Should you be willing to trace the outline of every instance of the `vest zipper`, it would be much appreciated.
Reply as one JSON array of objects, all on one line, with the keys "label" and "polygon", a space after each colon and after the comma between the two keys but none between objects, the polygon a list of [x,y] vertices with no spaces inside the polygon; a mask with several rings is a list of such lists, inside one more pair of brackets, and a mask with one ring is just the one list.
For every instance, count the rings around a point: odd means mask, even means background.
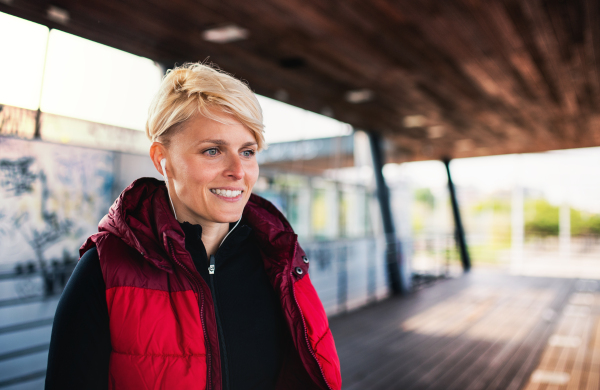
[{"label": "vest zipper", "polygon": [[199,297],[200,305],[200,319],[203,331],[204,337],[207,361],[207,385],[206,389],[208,390],[212,389],[212,356],[210,348],[210,342],[208,338],[206,327],[204,320],[204,295],[200,283],[183,263],[181,263],[175,255],[174,249],[170,240],[168,240],[170,249],[171,249],[171,254],[176,264],[184,270],[188,277],[194,284],[197,288]]},{"label": "vest zipper", "polygon": [[230,381],[228,369],[228,361],[227,356],[226,345],[223,332],[218,308],[216,291],[215,286],[215,255],[210,255],[210,260],[208,269],[209,273],[211,293],[212,294],[215,311],[215,313],[220,340],[220,344],[222,345],[223,363],[223,373],[222,375],[224,379],[224,389],[227,390],[231,387],[229,381]]},{"label": "vest zipper", "polygon": [[214,255],[211,255],[210,258],[210,263],[208,268],[210,276],[211,274],[212,276],[215,272],[215,260]]}]

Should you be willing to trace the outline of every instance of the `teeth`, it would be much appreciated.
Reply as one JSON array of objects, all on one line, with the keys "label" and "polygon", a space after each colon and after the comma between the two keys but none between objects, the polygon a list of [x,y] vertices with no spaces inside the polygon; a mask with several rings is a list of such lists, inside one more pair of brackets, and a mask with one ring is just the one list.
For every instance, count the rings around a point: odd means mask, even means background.
[{"label": "teeth", "polygon": [[210,191],[218,195],[226,197],[235,197],[241,194],[243,192],[240,190],[234,191],[230,190],[212,189]]}]

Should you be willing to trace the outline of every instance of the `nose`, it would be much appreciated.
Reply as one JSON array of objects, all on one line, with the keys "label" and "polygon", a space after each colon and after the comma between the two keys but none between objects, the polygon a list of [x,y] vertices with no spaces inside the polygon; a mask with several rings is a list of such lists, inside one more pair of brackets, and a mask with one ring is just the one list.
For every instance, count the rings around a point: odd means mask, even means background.
[{"label": "nose", "polygon": [[243,165],[241,160],[239,156],[235,155],[228,160],[228,164],[226,169],[224,173],[227,177],[230,177],[235,180],[240,180],[244,178],[245,173]]}]

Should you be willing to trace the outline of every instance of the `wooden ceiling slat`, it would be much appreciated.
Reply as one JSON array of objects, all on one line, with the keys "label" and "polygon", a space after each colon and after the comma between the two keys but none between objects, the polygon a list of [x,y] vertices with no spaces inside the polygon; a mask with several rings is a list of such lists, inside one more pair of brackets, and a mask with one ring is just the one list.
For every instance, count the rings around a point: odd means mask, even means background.
[{"label": "wooden ceiling slat", "polygon": [[516,31],[506,12],[506,10],[500,3],[492,3],[487,10],[489,15],[488,22],[497,25],[496,29],[498,45],[503,47],[500,50],[503,56],[512,66],[518,73],[517,80],[523,89],[525,96],[536,103],[542,103],[545,99],[544,87],[542,78],[525,46],[523,41]]},{"label": "wooden ceiling slat", "polygon": [[[577,61],[581,58],[572,54],[582,45],[582,39],[577,31],[579,27],[573,28],[571,21],[563,16],[567,14],[578,15],[579,1],[574,1],[567,4],[562,4],[555,2],[547,2],[545,9],[548,19],[540,18],[539,13],[545,11],[538,4],[531,7],[536,20],[536,25],[543,30],[538,35],[538,40],[545,46],[544,50],[547,54],[547,62],[554,65],[555,76],[563,98],[563,118],[557,118],[562,124],[563,139],[566,145],[575,145],[578,138],[585,136],[588,114],[582,111],[579,104],[585,94],[582,86],[584,73],[582,62]],[[555,34],[551,34],[550,28]],[[570,44],[566,44],[567,39]]]},{"label": "wooden ceiling slat", "polygon": [[[494,53],[485,60],[477,60],[485,70],[480,74],[489,76],[489,82],[497,81],[495,94],[505,103],[505,116],[512,119],[513,124],[524,129],[523,135],[526,136],[527,142],[534,142],[536,137],[535,120],[531,112],[524,112],[536,108],[533,103],[537,100],[515,66],[510,54],[515,51],[509,45],[520,46],[519,41],[507,20],[503,8],[494,3],[495,6],[485,7],[479,6],[472,9],[473,14],[478,26],[490,43],[490,49]],[[506,124],[496,119],[494,124],[498,127],[504,127]],[[527,62],[527,57],[522,50],[519,56]],[[487,94],[494,95],[492,91]]]},{"label": "wooden ceiling slat", "polygon": [[584,0],[584,12],[586,16],[586,25],[587,27],[584,33],[584,44],[587,63],[589,65],[588,78],[592,92],[593,101],[592,104],[597,107],[600,103],[600,75],[598,71],[600,66],[600,5],[597,0]]},{"label": "wooden ceiling slat", "polygon": [[[469,39],[473,36],[472,32],[467,32],[462,28],[464,16],[453,13],[444,18],[437,18],[438,23],[429,24],[430,31],[433,35],[438,34],[440,30],[456,33],[448,34],[450,38],[448,44],[453,50],[458,46],[463,47],[463,50],[458,50],[459,54],[455,56],[462,59],[460,65],[465,73],[475,82],[477,82],[482,91],[486,89],[482,78],[494,84],[499,81],[497,77],[489,77],[489,70],[483,71],[482,64],[475,60],[478,56],[471,48],[473,46],[468,44]],[[472,115],[481,117],[490,116],[489,113],[493,109],[489,105],[493,105],[496,110],[500,108],[496,102],[492,102],[493,98],[493,94],[490,99],[484,99],[488,101],[478,101],[479,105],[471,107]],[[501,131],[496,130],[488,123],[483,123],[483,129],[486,129],[491,136],[490,140],[496,141],[504,138]],[[462,36],[463,38],[458,45],[451,41]],[[468,66],[467,62],[471,63],[471,67]],[[485,62],[493,62],[493,60],[489,60]],[[473,75],[477,72],[477,76]],[[502,76],[497,74],[495,76]]]},{"label": "wooden ceiling slat", "polygon": [[[546,150],[556,148],[600,145],[600,58],[600,8],[597,0],[446,0],[371,0],[264,0],[252,2],[237,0],[127,0],[121,1],[22,0],[0,4],[0,10],[155,60],[164,65],[209,59],[236,76],[248,81],[253,90],[271,97],[288,95],[287,102],[317,112],[332,110],[336,118],[361,128],[379,131],[387,136],[399,153],[391,159],[402,160]],[[202,30],[226,23],[233,23],[251,31],[248,40],[218,45],[201,39]],[[362,88],[374,90],[374,100],[361,104],[351,104],[343,98],[348,91]],[[46,9],[51,3],[69,11],[71,19],[66,26],[46,19]],[[420,114],[426,119],[417,127],[405,127],[405,117]],[[444,129],[441,138],[430,138],[432,126]],[[281,66],[285,59],[297,59],[298,67]]]},{"label": "wooden ceiling slat", "polygon": [[545,17],[543,8],[540,3],[532,2],[523,2],[528,17],[532,22],[532,28],[535,40],[545,63],[548,64],[548,69],[552,79],[556,81],[557,94],[563,98],[559,98],[559,103],[566,112],[570,115],[576,115],[580,112],[575,99],[576,95],[567,72],[561,58],[559,41],[565,38],[565,32],[558,23],[552,26],[551,21]]}]

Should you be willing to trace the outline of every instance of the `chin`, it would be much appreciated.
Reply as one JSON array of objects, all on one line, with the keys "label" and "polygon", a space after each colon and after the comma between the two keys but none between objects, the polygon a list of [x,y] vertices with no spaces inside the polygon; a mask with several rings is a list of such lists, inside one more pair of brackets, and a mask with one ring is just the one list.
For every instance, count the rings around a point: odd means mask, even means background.
[{"label": "chin", "polygon": [[217,220],[215,220],[215,222],[220,223],[234,223],[238,221],[241,216],[241,215],[236,218],[221,218]]},{"label": "chin", "polygon": [[237,222],[240,218],[242,216],[242,212],[243,210],[238,211],[240,212],[234,213],[223,213],[213,218],[214,221],[220,223],[226,223]]}]

